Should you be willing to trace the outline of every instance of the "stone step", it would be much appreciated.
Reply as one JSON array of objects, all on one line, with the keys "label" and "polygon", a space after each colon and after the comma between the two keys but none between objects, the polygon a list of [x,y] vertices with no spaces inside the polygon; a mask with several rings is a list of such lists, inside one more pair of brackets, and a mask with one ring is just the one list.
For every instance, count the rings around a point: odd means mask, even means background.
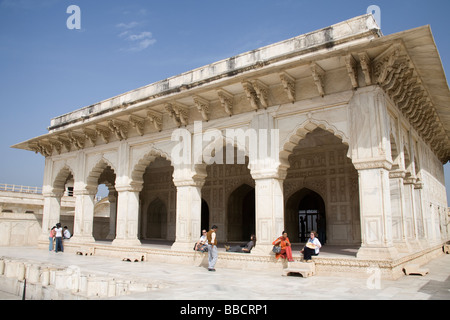
[{"label": "stone step", "polygon": [[287,276],[291,274],[297,273],[301,275],[301,276],[305,278],[308,277],[315,275],[315,263],[313,262],[288,262],[288,264],[287,268],[284,268],[282,274],[283,276]]},{"label": "stone step", "polygon": [[450,252],[450,241],[449,241],[445,243],[443,247],[443,251],[447,254],[449,254]]},{"label": "stone step", "polygon": [[429,273],[429,269],[425,268],[419,268],[421,267],[417,264],[407,264],[409,265],[405,265],[403,269],[406,275],[419,275],[424,276]]}]

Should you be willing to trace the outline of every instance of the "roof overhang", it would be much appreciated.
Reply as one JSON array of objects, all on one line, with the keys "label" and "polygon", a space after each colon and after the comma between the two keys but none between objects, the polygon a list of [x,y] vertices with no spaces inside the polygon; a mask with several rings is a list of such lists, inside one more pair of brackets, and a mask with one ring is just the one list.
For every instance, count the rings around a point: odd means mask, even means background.
[{"label": "roof overhang", "polygon": [[429,26],[425,26],[389,35],[383,36],[372,15],[363,15],[332,26],[248,52],[169,78],[52,119],[49,133],[12,146],[49,155],[54,151],[70,150],[71,146],[82,148],[86,139],[94,142],[93,137],[100,135],[107,144],[113,132],[119,140],[127,137],[127,126],[133,126],[143,132],[142,123],[148,118],[159,132],[162,128],[162,117],[166,115],[174,119],[177,126],[186,124],[185,113],[191,109],[198,110],[205,119],[208,101],[219,99],[223,107],[227,108],[227,99],[245,91],[251,105],[258,107],[250,94],[263,92],[274,78],[281,80],[291,101],[293,96],[289,92],[289,85],[307,74],[317,85],[319,95],[324,95],[321,74],[327,72],[327,60],[339,64],[348,70],[354,89],[361,85],[354,74],[357,68],[362,69],[365,77],[365,85],[379,84],[388,94],[444,163],[450,159],[450,93],[441,60]]}]

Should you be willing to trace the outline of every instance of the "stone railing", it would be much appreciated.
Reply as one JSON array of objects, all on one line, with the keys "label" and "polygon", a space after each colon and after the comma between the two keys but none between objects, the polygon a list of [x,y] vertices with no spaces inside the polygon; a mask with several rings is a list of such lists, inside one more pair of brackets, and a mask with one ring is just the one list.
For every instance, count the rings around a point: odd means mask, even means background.
[{"label": "stone railing", "polygon": [[42,187],[36,187],[26,186],[7,184],[2,184],[4,183],[0,184],[0,191],[16,192],[21,193],[41,194],[42,194]]}]

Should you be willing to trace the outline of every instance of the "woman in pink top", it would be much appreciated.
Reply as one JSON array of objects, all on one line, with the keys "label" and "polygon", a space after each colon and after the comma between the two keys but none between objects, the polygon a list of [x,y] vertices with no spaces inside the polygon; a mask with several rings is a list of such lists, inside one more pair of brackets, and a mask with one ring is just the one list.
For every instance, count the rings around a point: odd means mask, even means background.
[{"label": "woman in pink top", "polygon": [[54,240],[56,233],[55,229],[57,228],[54,225],[50,231],[49,238],[49,251],[52,251],[53,250]]}]

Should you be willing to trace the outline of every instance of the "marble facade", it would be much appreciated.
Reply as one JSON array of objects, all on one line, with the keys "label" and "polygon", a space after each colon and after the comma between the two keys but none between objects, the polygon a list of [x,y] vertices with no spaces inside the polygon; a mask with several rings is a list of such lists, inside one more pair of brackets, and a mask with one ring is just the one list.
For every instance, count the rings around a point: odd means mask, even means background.
[{"label": "marble facade", "polygon": [[[437,50],[428,26],[383,36],[372,15],[364,15],[314,32],[277,43],[196,69],[52,119],[48,133],[13,146],[41,153],[46,158],[43,189],[44,205],[41,242],[46,242],[49,228],[60,220],[60,200],[67,184],[73,182],[75,206],[73,243],[87,244],[95,242],[93,217],[94,199],[99,183],[108,185],[111,207],[109,236],[113,247],[139,247],[142,239],[153,238],[173,240],[173,251],[191,251],[203,228],[215,224],[219,226],[219,241],[245,240],[254,232],[259,242],[252,254],[270,255],[273,240],[286,229],[294,242],[299,242],[299,210],[313,210],[306,203],[320,203],[310,225],[323,228],[327,244],[360,245],[357,257],[363,259],[393,259],[444,243],[449,239],[447,206],[443,166],[450,158],[450,125],[448,109],[450,94]],[[200,148],[204,157],[213,157],[227,145],[246,158],[244,164],[212,164],[192,158],[189,164],[175,163],[173,155],[180,142],[173,139],[173,131],[179,128],[189,131],[192,144]],[[264,158],[251,153],[249,144],[227,139],[196,139],[195,127],[200,121],[203,134],[213,129],[224,134],[226,130],[276,130],[276,141],[265,146],[269,151]],[[317,215],[323,219],[322,226],[317,225]]]}]

